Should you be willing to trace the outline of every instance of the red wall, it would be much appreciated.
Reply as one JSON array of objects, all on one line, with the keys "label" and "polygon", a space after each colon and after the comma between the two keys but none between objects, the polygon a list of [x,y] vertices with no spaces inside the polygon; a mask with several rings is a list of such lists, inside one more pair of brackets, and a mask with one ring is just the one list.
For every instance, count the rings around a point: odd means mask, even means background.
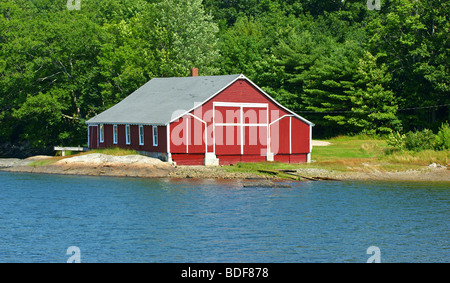
[{"label": "red wall", "polygon": [[88,147],[91,148],[97,148],[98,146],[97,133],[98,135],[98,127],[96,126],[90,126],[88,127],[89,135],[89,142]]},{"label": "red wall", "polygon": [[113,125],[104,124],[104,143],[99,142],[99,148],[105,148],[116,147],[133,149],[138,151],[159,152],[167,152],[166,126],[158,126],[158,146],[153,146],[153,133],[152,126],[144,125],[144,145],[139,144],[139,125],[130,125],[130,143],[128,146],[126,143],[126,134],[125,125],[118,125],[118,143],[116,144],[113,143]]},{"label": "red wall", "polygon": [[[205,139],[205,132],[207,137],[208,152],[214,152],[213,139],[213,102],[254,103],[261,103],[268,104],[269,122],[267,119],[266,108],[243,108],[244,124],[252,123],[265,124],[270,123],[285,115],[291,115],[268,98],[249,82],[241,78],[191,113],[205,121],[206,125],[188,114],[170,124],[170,150],[173,160],[180,164],[202,165],[206,146]],[[222,164],[230,164],[240,162],[257,162],[266,160],[267,140],[267,126],[243,126],[244,155],[241,155],[241,131],[240,126],[227,126],[216,126],[215,131],[216,144],[215,149],[216,154]],[[306,155],[310,150],[310,132],[309,125],[297,118],[285,117],[270,126],[270,142],[271,152],[275,154],[274,159],[285,162],[306,162]],[[131,135],[131,145],[126,145],[126,136],[125,125],[118,125],[118,144],[113,144],[113,125],[104,125],[104,143],[98,142],[100,148],[116,147],[129,148],[141,151],[156,152],[167,152],[166,126],[158,126],[158,146],[153,146],[153,139],[152,126],[144,126],[145,145],[139,145],[139,125],[130,125]],[[216,122],[239,123],[239,114],[240,108],[232,107],[216,107]],[[96,148],[99,137],[96,126],[89,126],[90,148]],[[223,116],[225,121],[218,121],[219,114]],[[235,115],[235,119],[230,122],[229,116]]]},{"label": "red wall", "polygon": [[[251,127],[245,126],[243,131],[244,137],[244,156],[241,156],[241,136],[240,126],[215,126],[215,152],[221,164],[228,164],[240,162],[253,162],[266,160],[267,136],[267,127]],[[195,110],[191,111],[192,114],[207,122],[207,132],[208,152],[214,152],[213,139],[213,116],[212,111],[214,102],[253,103],[268,103],[269,123],[285,115],[291,115],[268,98],[248,81],[240,79]],[[281,155],[278,159],[288,160],[286,162],[306,162],[306,155],[310,150],[309,125],[295,117],[285,117],[271,126],[271,152]],[[192,158],[192,163],[198,163],[193,154],[205,154],[205,148],[204,136],[206,127],[199,121],[187,115],[170,124],[171,133],[170,148],[173,160],[180,164],[190,163],[188,158]],[[234,113],[241,108],[216,106],[215,122],[238,123],[239,112]],[[244,123],[267,123],[267,115],[264,108],[244,108]],[[179,155],[186,152],[187,148],[190,156]],[[225,121],[218,121],[217,117],[223,117]],[[289,158],[290,148],[294,157]],[[189,128],[188,138],[186,134],[187,128]],[[188,148],[185,143],[189,138]],[[291,134],[288,133],[291,125]],[[289,155],[287,157],[281,156],[285,154]],[[189,121],[186,127],[186,120]],[[290,136],[292,140],[290,145]]]}]

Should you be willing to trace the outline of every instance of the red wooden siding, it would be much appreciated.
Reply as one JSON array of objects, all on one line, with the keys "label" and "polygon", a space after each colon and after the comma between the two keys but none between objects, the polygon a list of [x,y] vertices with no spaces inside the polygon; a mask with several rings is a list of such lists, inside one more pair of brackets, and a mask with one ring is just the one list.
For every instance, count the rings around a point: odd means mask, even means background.
[{"label": "red wooden siding", "polygon": [[[289,115],[270,125],[270,142],[271,150],[275,155],[275,160],[286,162],[306,162],[309,151],[309,125],[295,117],[268,98],[248,81],[240,79],[201,106],[189,113],[206,122],[208,152],[215,152],[220,164],[231,164],[239,162],[258,162],[266,160],[268,141],[268,129],[267,125],[284,116]],[[187,115],[170,124],[171,137],[170,142],[170,150],[173,160],[179,164],[200,164],[200,157],[194,154],[205,153],[205,128],[204,124],[191,116]],[[243,127],[241,131],[241,108]],[[252,108],[252,103],[259,106]],[[241,150],[242,140],[244,145]],[[229,105],[225,103],[237,103]]]},{"label": "red wooden siding", "polygon": [[309,153],[310,151],[310,126],[296,118],[292,117],[292,152],[293,154],[302,153]]},{"label": "red wooden siding", "polygon": [[[158,152],[167,152],[166,126],[158,126],[158,145],[153,147],[153,131],[152,126],[144,125],[144,145],[139,144],[139,125],[130,125],[130,144],[126,144],[126,125],[117,125],[118,129],[118,143],[116,144],[113,143],[113,125],[105,124],[104,127],[104,141],[102,144],[99,139],[99,135],[95,134],[95,138],[91,133],[90,148],[97,148],[96,144],[98,139],[99,148],[105,148],[116,147],[132,149],[139,151]],[[92,139],[93,137],[95,140],[95,146]]]},{"label": "red wooden siding", "polygon": [[[274,161],[297,163],[306,162],[310,151],[310,125],[290,113],[275,103],[256,87],[244,79],[239,79],[196,109],[169,124],[169,137],[166,136],[168,131],[166,126],[158,126],[158,145],[153,147],[153,127],[144,125],[144,145],[139,145],[139,125],[130,125],[130,144],[126,144],[126,124],[118,125],[118,144],[113,144],[113,125],[104,124],[104,142],[99,141],[100,126],[89,125],[89,148],[97,148],[120,147],[150,152],[171,153],[172,160],[181,165],[202,165],[206,152],[215,153],[221,165],[232,164],[239,162],[259,162],[267,160],[267,150],[274,154]],[[197,102],[192,101],[192,106]]]},{"label": "red wooden siding", "polygon": [[88,147],[91,148],[98,148],[98,142],[97,138],[98,134],[98,126],[90,126],[88,127],[89,133],[89,143]]},{"label": "red wooden siding", "polygon": [[183,153],[184,154],[172,154],[172,159],[177,162],[177,165],[203,165],[203,160],[205,156],[204,154],[198,154],[192,153],[187,154]]},{"label": "red wooden siding", "polygon": [[170,151],[172,154],[181,153],[202,153],[204,156],[205,150],[205,128],[204,124],[200,121],[196,119],[191,116],[186,115],[171,124],[170,125]]},{"label": "red wooden siding", "polygon": [[241,154],[241,134],[239,126],[215,126],[215,149],[216,155],[224,155]]},{"label": "red wooden siding", "polygon": [[292,155],[286,154],[279,154],[274,156],[274,161],[277,161],[285,163],[303,163],[307,162],[307,154],[290,154]]}]

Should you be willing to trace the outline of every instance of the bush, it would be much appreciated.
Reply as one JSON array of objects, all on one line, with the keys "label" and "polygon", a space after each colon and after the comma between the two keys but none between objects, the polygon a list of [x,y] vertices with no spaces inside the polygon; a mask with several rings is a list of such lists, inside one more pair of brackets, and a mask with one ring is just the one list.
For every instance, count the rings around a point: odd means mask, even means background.
[{"label": "bush", "polygon": [[436,136],[436,149],[445,150],[446,150],[450,149],[450,127],[448,123],[448,122],[442,124],[437,135]]},{"label": "bush", "polygon": [[403,150],[405,147],[405,140],[406,138],[405,134],[401,134],[400,132],[392,132],[389,136],[387,142],[388,145],[398,150]]},{"label": "bush", "polygon": [[427,129],[425,129],[421,131],[410,132],[406,133],[405,138],[404,145],[407,150],[418,151],[430,149],[434,149],[435,147],[436,141],[436,137],[431,130]]}]

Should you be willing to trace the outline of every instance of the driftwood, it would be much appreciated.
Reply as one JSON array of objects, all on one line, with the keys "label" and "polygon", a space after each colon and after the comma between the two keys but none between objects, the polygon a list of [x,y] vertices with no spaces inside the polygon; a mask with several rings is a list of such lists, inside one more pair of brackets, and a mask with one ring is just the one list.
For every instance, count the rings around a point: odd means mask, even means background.
[{"label": "driftwood", "polygon": [[276,171],[272,170],[258,170],[258,172],[271,174],[278,177],[279,173],[283,173],[289,177],[289,178],[294,180],[298,180],[299,178],[313,181],[330,180],[334,181],[338,181],[339,180],[327,177],[308,177],[298,174],[297,170],[291,169],[277,169]]},{"label": "driftwood", "polygon": [[258,187],[267,188],[291,188],[291,186],[287,184],[278,184],[274,182],[257,182],[255,183],[249,183],[243,184],[243,187],[246,188],[254,188]]},{"label": "driftwood", "polygon": [[276,171],[266,170],[258,170],[258,172],[263,173],[268,173],[273,175],[277,175],[280,173]]}]

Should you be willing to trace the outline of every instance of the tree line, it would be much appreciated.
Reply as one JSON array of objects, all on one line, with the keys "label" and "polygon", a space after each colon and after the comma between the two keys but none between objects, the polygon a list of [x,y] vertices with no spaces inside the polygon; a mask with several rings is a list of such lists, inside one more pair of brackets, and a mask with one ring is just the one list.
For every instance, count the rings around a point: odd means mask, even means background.
[{"label": "tree line", "polygon": [[119,0],[82,0],[80,10],[68,9],[66,0],[0,0],[0,143],[26,143],[35,148],[43,148],[54,145],[81,145],[87,142],[85,121],[120,101],[153,77],[189,76],[189,68],[198,67],[201,75],[244,74],[283,104],[316,124],[315,137],[362,133],[384,135],[392,132],[428,128],[435,130],[444,122],[450,120],[450,82],[449,61],[450,39],[449,2],[436,0],[385,0],[380,2],[380,10],[370,8],[365,0]]}]

